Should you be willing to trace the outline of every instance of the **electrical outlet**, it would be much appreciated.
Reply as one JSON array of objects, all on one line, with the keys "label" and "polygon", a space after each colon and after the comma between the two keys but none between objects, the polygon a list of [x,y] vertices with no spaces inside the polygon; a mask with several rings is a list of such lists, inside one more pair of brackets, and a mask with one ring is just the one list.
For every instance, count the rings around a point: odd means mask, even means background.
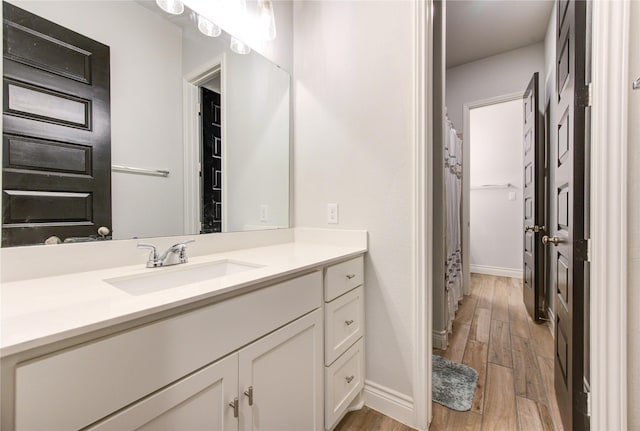
[{"label": "electrical outlet", "polygon": [[338,204],[336,203],[329,203],[327,207],[327,223],[330,224],[338,224],[339,217],[338,216]]},{"label": "electrical outlet", "polygon": [[264,204],[260,205],[260,222],[263,223],[267,223],[268,221],[268,205]]}]

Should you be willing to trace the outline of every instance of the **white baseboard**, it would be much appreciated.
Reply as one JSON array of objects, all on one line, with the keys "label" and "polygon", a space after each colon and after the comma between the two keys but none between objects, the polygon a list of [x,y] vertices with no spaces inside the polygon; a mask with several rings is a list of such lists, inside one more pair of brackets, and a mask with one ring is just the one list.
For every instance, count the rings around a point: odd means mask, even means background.
[{"label": "white baseboard", "polygon": [[514,268],[495,267],[491,266],[480,265],[470,264],[470,273],[476,273],[490,275],[515,278],[522,279],[523,275],[522,269]]},{"label": "white baseboard", "polygon": [[407,395],[398,392],[394,390],[370,381],[366,379],[364,390],[365,403],[368,407],[394,419],[410,427],[415,428],[415,412],[413,398]]},{"label": "white baseboard", "polygon": [[438,348],[436,349],[446,350],[446,349],[448,345],[448,331],[446,330],[438,331],[434,330],[432,333],[433,341],[433,347]]}]

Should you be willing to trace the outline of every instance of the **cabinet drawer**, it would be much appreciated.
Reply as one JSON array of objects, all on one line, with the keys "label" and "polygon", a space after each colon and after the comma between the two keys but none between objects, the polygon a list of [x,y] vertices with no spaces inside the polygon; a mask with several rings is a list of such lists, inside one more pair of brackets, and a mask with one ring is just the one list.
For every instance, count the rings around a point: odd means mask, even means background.
[{"label": "cabinet drawer", "polygon": [[324,286],[325,290],[324,295],[325,301],[328,302],[354,288],[363,284],[364,277],[363,258],[364,257],[360,256],[354,259],[328,267],[325,271],[325,275]]},{"label": "cabinet drawer", "polygon": [[322,303],[321,272],[311,274],[241,295],[192,311],[124,332],[19,365],[16,369],[16,429],[80,429],[216,360],[229,353],[319,307]]},{"label": "cabinet drawer", "polygon": [[361,286],[339,297],[325,305],[325,365],[329,365],[343,353],[357,340],[363,335],[364,317],[364,288]]},{"label": "cabinet drawer", "polygon": [[325,428],[330,429],[332,428],[345,410],[355,398],[362,389],[364,385],[364,344],[362,338],[349,349],[330,366],[325,368]]}]

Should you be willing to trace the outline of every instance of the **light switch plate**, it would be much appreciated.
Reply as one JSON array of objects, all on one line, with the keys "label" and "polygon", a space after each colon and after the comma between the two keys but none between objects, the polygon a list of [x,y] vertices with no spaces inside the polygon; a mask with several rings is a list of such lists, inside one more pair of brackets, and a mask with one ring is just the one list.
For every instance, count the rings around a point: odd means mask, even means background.
[{"label": "light switch plate", "polygon": [[514,192],[509,192],[508,195],[508,200],[511,201],[515,201],[516,199],[516,193]]},{"label": "light switch plate", "polygon": [[268,222],[268,205],[264,204],[263,204],[261,205],[260,206],[260,222],[264,223]]},{"label": "light switch plate", "polygon": [[336,203],[329,203],[327,206],[327,223],[330,224],[338,224],[339,217],[338,214],[338,204]]}]

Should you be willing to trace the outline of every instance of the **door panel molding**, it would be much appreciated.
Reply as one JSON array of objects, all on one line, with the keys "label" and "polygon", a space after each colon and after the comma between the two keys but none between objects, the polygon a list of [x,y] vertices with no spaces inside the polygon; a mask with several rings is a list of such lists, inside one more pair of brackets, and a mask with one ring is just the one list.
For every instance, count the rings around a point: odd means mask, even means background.
[{"label": "door panel molding", "polygon": [[627,132],[628,110],[627,103],[630,84],[627,68],[629,56],[630,2],[625,0],[614,2],[593,1],[592,101],[591,186],[591,279],[590,324],[591,341],[590,345],[591,373],[591,429],[627,429],[627,224]]}]

